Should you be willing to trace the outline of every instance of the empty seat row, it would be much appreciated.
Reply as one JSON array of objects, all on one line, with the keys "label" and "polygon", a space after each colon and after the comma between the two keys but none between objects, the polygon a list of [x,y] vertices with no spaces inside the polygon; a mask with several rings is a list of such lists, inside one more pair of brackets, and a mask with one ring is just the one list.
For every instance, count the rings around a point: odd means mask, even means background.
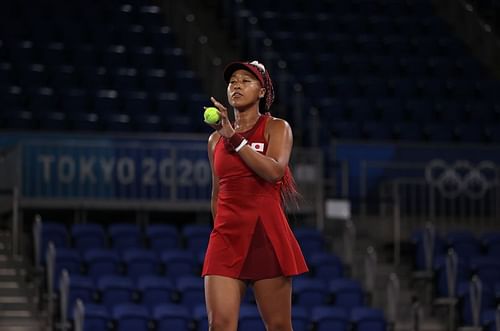
[{"label": "empty seat row", "polygon": [[469,231],[452,231],[442,234],[436,233],[432,235],[429,242],[429,235],[427,230],[421,229],[416,231],[412,236],[412,242],[415,248],[415,267],[419,270],[424,270],[426,267],[426,258],[424,253],[426,245],[432,245],[434,249],[431,255],[434,259],[438,256],[446,255],[449,248],[453,248],[460,257],[468,260],[472,257],[483,255],[486,256],[494,257],[500,254],[500,233],[495,232],[487,233],[478,236]]},{"label": "empty seat row", "polygon": [[72,247],[82,250],[90,248],[102,248],[111,247],[119,249],[123,249],[137,247],[146,247],[146,240],[148,246],[156,250],[190,247],[195,251],[206,247],[206,243],[211,231],[210,225],[186,225],[179,231],[175,226],[166,224],[153,224],[143,229],[139,226],[134,224],[114,223],[110,224],[107,228],[100,224],[95,223],[81,224],[74,224],[69,228],[65,225],[61,223],[44,222],[42,226],[42,242],[44,247],[50,240],[57,247]]},{"label": "empty seat row", "polygon": [[421,98],[431,102],[431,98],[436,98],[448,100],[456,99],[460,100],[487,101],[493,106],[494,91],[498,90],[500,84],[493,80],[472,81],[460,79],[445,79],[428,77],[417,79],[405,78],[403,77],[382,79],[372,75],[359,78],[348,75],[328,75],[302,75],[302,85],[304,89],[304,95],[309,98],[318,100],[316,103],[321,100],[333,97],[346,99],[356,97],[365,97],[368,102],[371,99],[377,99],[390,97],[409,98]]},{"label": "empty seat row", "polygon": [[364,34],[368,33],[376,35],[387,35],[392,34],[396,31],[404,31],[413,36],[425,36],[431,31],[443,29],[443,23],[434,17],[429,17],[423,18],[412,15],[410,16],[402,14],[396,17],[389,17],[372,13],[369,14],[357,12],[351,13],[340,13],[333,11],[314,12],[310,13],[298,12],[285,13],[273,11],[257,11],[255,13],[258,20],[258,25],[266,31],[274,31],[279,29],[283,29],[299,33],[310,32],[322,32],[333,31],[341,33],[358,34]]},{"label": "empty seat row", "polygon": [[56,89],[50,87],[26,88],[14,85],[0,87],[0,101],[5,109],[18,109],[31,111],[35,113],[43,113],[49,111],[63,111],[69,116],[76,112],[93,112],[101,114],[110,113],[123,113],[134,114],[141,112],[161,114],[166,113],[172,114],[189,113],[197,114],[209,102],[208,96],[201,94],[193,93],[188,95],[166,90],[151,91],[139,89],[124,90],[108,89],[101,89],[91,90],[71,87]]},{"label": "empty seat row", "polygon": [[37,64],[57,66],[63,65],[88,66],[105,66],[111,69],[122,67],[135,67],[140,69],[157,68],[174,69],[181,70],[185,68],[184,53],[181,49],[167,43],[155,46],[144,44],[130,47],[123,44],[108,42],[103,46],[94,45],[82,42],[71,45],[61,42],[52,42],[41,45],[36,45],[30,40],[21,40],[14,44],[9,44],[5,42],[0,42],[0,61],[13,63],[21,69],[32,64]]},{"label": "empty seat row", "polygon": [[352,121],[341,121],[333,123],[327,128],[321,130],[322,138],[331,138],[349,140],[376,141],[393,140],[412,141],[416,142],[420,141],[443,142],[464,142],[495,143],[500,141],[500,134],[499,136],[500,124],[494,124],[475,125],[465,124],[456,124],[452,126],[448,123],[416,122],[391,122],[354,120]]},{"label": "empty seat row", "polygon": [[[102,305],[86,304],[84,330],[101,331],[107,330],[110,323],[119,331],[144,331],[149,330],[166,331],[170,330],[183,331],[193,330],[198,331],[208,330],[208,319],[205,305],[196,305],[189,308],[178,305],[165,304],[156,306],[150,309],[140,305],[128,304],[121,304],[108,308]],[[340,307],[323,306],[313,307],[310,313],[303,308],[294,306],[292,310],[292,323],[295,331],[305,331],[311,329],[322,331],[332,330],[341,331],[347,331],[353,328],[360,331],[383,331],[388,326],[382,310],[366,307],[357,307],[350,310],[346,310]],[[256,306],[249,304],[243,304],[240,309],[238,331],[264,331],[265,329]]]},{"label": "empty seat row", "polygon": [[[33,2],[29,8],[22,6],[12,5],[6,4],[2,14],[3,28],[9,24],[23,21],[44,23],[59,22],[70,25],[74,22],[78,22],[82,25],[95,25],[95,23],[111,22],[114,24],[128,25],[137,24],[159,25],[162,21],[161,8],[153,3],[137,4],[109,2],[96,2],[92,3],[75,1],[69,5],[62,2],[55,3],[45,2],[41,3]],[[13,28],[22,28],[22,26],[14,24]]]},{"label": "empty seat row", "polygon": [[[193,121],[192,116],[179,113],[173,113],[168,115],[164,115],[152,113],[137,113],[133,114],[125,113],[107,113],[103,114],[81,111],[76,111],[72,113],[68,113],[59,111],[50,111],[34,113],[29,111],[17,109],[8,109],[0,114],[0,127],[4,130],[36,130],[66,132],[70,131],[89,132],[176,132],[192,133],[193,132],[209,131],[209,127],[201,121]],[[141,108],[137,108],[135,111],[139,112]],[[163,108],[165,112],[170,108]]]},{"label": "empty seat row", "polygon": [[290,31],[278,31],[269,32],[269,35],[276,50],[284,54],[301,50],[307,50],[314,53],[327,52],[340,52],[352,53],[368,51],[373,55],[377,54],[382,55],[405,56],[415,55],[426,56],[456,56],[463,53],[463,46],[453,39],[447,38],[410,38],[400,35],[392,35],[376,36],[368,34],[355,35],[351,35],[343,33],[332,33],[331,30],[327,32],[323,35],[318,33],[307,33],[297,34]]},{"label": "empty seat row", "polygon": [[[133,248],[150,248],[156,251],[162,251],[166,249],[174,249],[185,248],[194,252],[198,252],[206,248],[211,229],[210,225],[185,225],[179,230],[174,226],[166,224],[152,224],[143,229],[136,224],[112,223],[105,229],[102,225],[94,223],[84,224],[74,224],[68,229],[63,223],[44,222],[42,226],[41,235],[42,249],[46,248],[49,241],[56,247],[74,248],[81,251],[89,249],[104,248],[111,248],[122,250]],[[313,253],[326,251],[326,241],[321,232],[313,228],[299,227],[293,230],[297,239],[301,243],[301,247],[306,255]]]},{"label": "empty seat row", "polygon": [[193,275],[199,275],[204,255],[205,247],[201,247],[197,250],[165,249],[158,251],[136,248],[123,249],[122,251],[115,249],[88,249],[81,252],[74,249],[57,248],[55,251],[55,264],[54,268],[56,277],[55,281],[57,284],[57,278],[64,269],[72,274],[83,275],[96,279],[104,275],[123,275],[135,279],[142,276],[149,275],[164,275],[169,278],[175,279],[181,276]]},{"label": "empty seat row", "polygon": [[[85,302],[102,304],[109,307],[118,302],[139,303],[149,307],[166,303],[177,303],[191,307],[205,302],[203,278],[198,275],[182,275],[174,279],[156,275],[142,275],[136,279],[120,275],[104,274],[96,278],[88,277],[75,274],[69,274],[68,294],[70,307],[79,298]],[[366,295],[359,282],[349,278],[339,278],[328,281],[313,279],[295,278],[292,296],[292,305],[304,307],[308,310],[315,306],[327,305],[349,309],[366,305]],[[255,302],[250,289],[245,297],[244,302]]]},{"label": "empty seat row", "polygon": [[445,81],[467,82],[468,86],[473,84],[472,78],[480,78],[485,77],[484,71],[477,61],[472,59],[458,56],[451,59],[444,56],[430,56],[423,58],[414,54],[406,56],[379,55],[367,56],[363,54],[347,52],[343,54],[324,52],[319,53],[304,51],[296,51],[287,54],[283,57],[290,69],[297,74],[306,76],[323,75],[325,79],[325,74],[333,76],[339,75],[344,76],[348,75],[357,80],[362,80],[371,78],[386,81],[399,78],[422,80],[423,79],[439,79]]},{"label": "empty seat row", "polygon": [[440,123],[450,124],[450,126],[463,124],[464,122],[491,125],[500,121],[500,108],[485,102],[478,102],[474,101],[464,102],[457,100],[441,100],[437,103],[430,98],[399,98],[395,97],[377,98],[368,98],[354,97],[352,98],[323,98],[316,101],[318,112],[322,118],[334,121],[344,121],[348,120],[361,121],[381,121],[380,125],[382,126],[386,123],[413,121],[427,123]]}]

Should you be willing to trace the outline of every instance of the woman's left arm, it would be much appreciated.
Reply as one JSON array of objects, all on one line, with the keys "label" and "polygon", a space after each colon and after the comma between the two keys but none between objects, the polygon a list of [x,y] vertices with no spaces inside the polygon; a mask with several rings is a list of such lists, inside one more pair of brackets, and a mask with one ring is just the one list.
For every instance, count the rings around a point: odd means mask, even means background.
[{"label": "woman's left arm", "polygon": [[289,124],[284,120],[275,118],[271,118],[268,122],[266,128],[267,150],[265,155],[255,151],[248,145],[245,145],[238,153],[242,159],[255,173],[268,182],[275,182],[279,180],[284,176],[289,160],[293,143],[293,138],[292,131]]}]

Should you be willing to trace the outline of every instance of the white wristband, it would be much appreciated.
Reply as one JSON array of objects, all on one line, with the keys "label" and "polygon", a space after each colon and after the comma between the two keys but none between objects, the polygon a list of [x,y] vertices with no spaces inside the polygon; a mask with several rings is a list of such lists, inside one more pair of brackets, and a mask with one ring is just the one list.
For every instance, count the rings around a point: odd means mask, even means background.
[{"label": "white wristband", "polygon": [[243,139],[243,140],[240,144],[240,145],[235,148],[235,152],[239,152],[248,142],[247,139]]}]

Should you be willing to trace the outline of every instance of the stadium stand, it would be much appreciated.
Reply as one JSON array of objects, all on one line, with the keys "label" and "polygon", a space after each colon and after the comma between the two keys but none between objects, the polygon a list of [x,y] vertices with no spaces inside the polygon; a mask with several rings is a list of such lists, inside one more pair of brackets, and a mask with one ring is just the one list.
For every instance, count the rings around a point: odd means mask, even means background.
[{"label": "stadium stand", "polygon": [[[321,147],[325,154],[325,175],[310,182],[343,182],[331,174],[338,161],[329,149],[338,141],[408,143],[451,146],[473,144],[496,146],[500,141],[500,108],[496,99],[500,83],[435,12],[431,1],[425,0],[328,0],[312,1],[292,0],[258,1],[206,0],[217,8],[227,31],[242,49],[241,58],[262,58],[279,87],[276,110],[291,122],[298,146]],[[173,1],[134,0],[90,1],[31,1],[23,2],[8,1],[0,6],[0,131],[10,133],[43,134],[52,132],[97,134],[107,139],[122,134],[134,145],[133,133],[206,134],[208,129],[198,117],[208,100],[206,78],[196,67],[192,49],[181,47],[186,31],[174,29],[174,20],[168,21]],[[211,227],[205,222],[147,222],[139,217],[135,223],[118,218],[94,222],[91,217],[82,222],[42,220],[40,236],[32,242],[38,250],[34,258],[42,269],[39,302],[47,310],[48,328],[76,329],[79,322],[73,314],[75,308],[84,307],[84,330],[207,330],[207,313],[204,304],[203,282],[199,275]],[[414,330],[419,324],[419,303],[428,303],[427,313],[437,307],[439,299],[450,299],[450,319],[460,327],[481,326],[488,331],[498,330],[500,296],[499,235],[495,233],[474,234],[452,228],[440,233],[421,228],[412,235],[412,271],[431,283],[431,303],[417,300],[423,295],[416,286],[411,289],[417,298],[411,305]],[[347,261],[332,242],[332,237],[314,228],[295,226],[294,231],[308,260],[311,272],[295,279],[293,293],[293,330],[408,330],[399,324],[372,287],[377,281],[378,291],[387,291],[375,270],[363,269],[359,249],[353,261]],[[264,330],[252,293],[248,291],[241,310],[240,330]],[[497,31],[499,24],[498,1],[470,0],[470,5]],[[483,178],[471,169],[467,188],[464,174],[458,169],[454,172],[470,195],[482,195],[475,190]],[[166,201],[174,191],[183,199],[191,193],[184,187],[162,185],[159,196]],[[499,180],[489,176],[482,202],[495,201],[495,194],[488,191]],[[397,311],[399,285],[392,277],[393,308]],[[357,165],[348,164],[347,181],[359,176]],[[497,210],[485,204],[476,208],[492,216]],[[88,195],[106,203],[105,192]],[[209,13],[192,21],[214,21]],[[59,203],[70,197],[71,190],[56,198]],[[204,179],[202,167],[189,169]],[[436,207],[440,212],[452,207],[444,203]],[[373,276],[371,287],[360,279]],[[361,185],[348,184],[352,194]],[[317,115],[317,127],[312,126],[312,113]],[[161,149],[154,151],[162,157],[168,153]],[[439,188],[447,188],[449,182],[443,180]],[[366,232],[378,232],[371,224]],[[63,173],[63,165],[54,172]]]}]

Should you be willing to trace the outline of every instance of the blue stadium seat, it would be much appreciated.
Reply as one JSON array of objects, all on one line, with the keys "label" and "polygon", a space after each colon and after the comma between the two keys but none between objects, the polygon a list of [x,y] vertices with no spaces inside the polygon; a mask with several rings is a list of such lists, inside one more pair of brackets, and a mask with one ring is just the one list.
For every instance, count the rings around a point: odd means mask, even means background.
[{"label": "blue stadium seat", "polygon": [[146,69],[151,69],[159,66],[160,64],[158,60],[158,55],[156,50],[151,46],[132,46],[130,52],[130,64],[138,68]]},{"label": "blue stadium seat", "polygon": [[77,67],[97,66],[97,59],[97,55],[98,53],[94,45],[88,44],[75,44],[70,51],[71,55],[70,56],[70,62]]},{"label": "blue stadium seat", "polygon": [[130,115],[149,113],[152,109],[152,103],[147,92],[142,90],[132,90],[121,93],[123,104],[123,111],[127,114],[132,114]]},{"label": "blue stadium seat", "polygon": [[166,224],[152,224],[146,227],[145,232],[146,237],[149,243],[149,247],[158,252],[165,250],[172,249],[176,249],[180,248],[180,235],[176,227],[172,225]]},{"label": "blue stadium seat", "polygon": [[208,322],[208,317],[205,304],[198,304],[194,306],[193,313],[192,313],[194,321],[196,322],[196,331],[205,331],[209,329]]},{"label": "blue stadium seat", "polygon": [[164,124],[160,116],[153,114],[149,114],[140,113],[136,114],[133,114],[131,120],[135,126],[136,130],[142,132],[159,132],[164,131]]},{"label": "blue stadium seat", "polygon": [[[370,57],[365,56],[367,54],[379,54],[383,53],[383,49],[381,40],[379,36],[375,34],[360,32],[362,33],[357,35],[356,40],[359,50],[360,54],[361,54],[365,57],[363,65],[368,71],[365,72],[365,75],[372,67],[366,67],[371,61]],[[359,26],[362,24],[356,24]]]},{"label": "blue stadium seat", "polygon": [[61,223],[52,222],[48,221],[44,221],[42,224],[41,239],[42,251],[44,251],[47,245],[51,240],[55,247],[69,247],[69,238],[67,229],[65,225]]},{"label": "blue stadium seat", "polygon": [[0,123],[2,123],[2,126],[9,129],[30,130],[36,129],[37,124],[32,112],[27,111],[23,109],[5,109],[0,114]]},{"label": "blue stadium seat", "polygon": [[315,99],[317,99],[329,96],[331,92],[328,84],[325,84],[325,80],[323,76],[319,74],[318,75],[310,74],[302,77],[302,82],[306,96]]},{"label": "blue stadium seat", "polygon": [[361,88],[363,95],[369,97],[378,99],[380,98],[384,98],[389,96],[389,88],[387,83],[385,79],[380,78],[376,76],[367,76],[360,80],[359,84]]},{"label": "blue stadium seat", "polygon": [[314,228],[302,227],[297,227],[293,229],[296,238],[300,245],[303,252],[308,256],[312,254],[317,252],[321,252],[325,250],[325,240],[321,232]]},{"label": "blue stadium seat", "polygon": [[487,309],[481,313],[481,325],[484,331],[499,331],[497,325],[498,325],[497,318],[498,312],[498,308],[496,309]]},{"label": "blue stadium seat", "polygon": [[425,123],[423,126],[423,130],[424,138],[429,141],[434,142],[452,142],[454,139],[454,129],[447,124],[435,123]]},{"label": "blue stadium seat", "polygon": [[162,114],[167,114],[171,115],[172,114],[181,113],[182,105],[179,94],[172,92],[160,92],[153,94],[153,101],[154,105],[153,108],[157,113]]},{"label": "blue stadium seat", "polygon": [[153,68],[142,71],[142,86],[147,90],[151,92],[159,92],[172,91],[173,85],[172,80],[171,73],[169,73],[164,69],[156,68]]},{"label": "blue stadium seat", "polygon": [[116,275],[107,275],[103,273],[96,281],[96,286],[99,291],[100,295],[100,299],[103,304],[110,308],[111,307],[118,303],[132,303],[134,299],[135,288],[132,279],[128,277]]},{"label": "blue stadium seat", "polygon": [[148,27],[148,32],[149,32],[152,44],[156,49],[167,48],[171,48],[175,47],[175,37],[170,26],[164,25],[154,26]]},{"label": "blue stadium seat", "polygon": [[[473,318],[471,297],[470,290],[470,281],[459,283],[458,290],[459,305],[458,305],[460,321],[463,325],[469,326],[473,325]],[[495,299],[493,289],[482,283],[481,290],[481,306],[479,312],[480,316],[484,311],[491,309],[495,307]]]},{"label": "blue stadium seat", "polygon": [[[128,66],[130,64],[128,58],[128,53],[126,47],[123,45],[117,45],[111,44],[106,48],[102,54],[102,64],[109,68],[124,67]],[[102,32],[99,34],[102,35]]]},{"label": "blue stadium seat", "polygon": [[180,295],[180,303],[184,305],[192,307],[199,304],[203,304],[205,301],[204,288],[203,279],[198,276],[181,276],[177,278],[176,287]]},{"label": "blue stadium seat", "polygon": [[[411,239],[414,246],[415,267],[416,270],[426,270],[427,267],[432,268],[434,262],[437,256],[442,256],[446,254],[447,245],[445,240],[438,234],[430,235],[431,233],[424,229],[419,229],[412,234]],[[429,257],[432,261],[427,260],[426,252],[427,248],[426,247],[430,248],[433,247],[433,251],[431,252]],[[430,263],[430,265],[426,264]]]},{"label": "blue stadium seat", "polygon": [[48,82],[48,77],[49,75],[47,71],[45,65],[36,63],[34,64],[26,64],[26,66],[20,67],[18,70],[18,77],[20,85],[29,88],[35,88],[45,86],[47,86]]},{"label": "blue stadium seat", "polygon": [[93,103],[93,109],[96,113],[100,114],[113,113],[118,113],[120,108],[119,101],[119,96],[118,91],[111,89],[100,89],[95,92]]},{"label": "blue stadium seat", "polygon": [[173,304],[161,304],[153,307],[152,314],[153,319],[156,321],[157,329],[159,331],[169,331],[173,330],[180,331],[187,331],[191,330],[191,320],[192,316],[187,307],[181,305]]},{"label": "blue stadium seat", "polygon": [[320,331],[346,331],[350,330],[350,324],[349,317],[347,309],[342,307],[326,306],[318,306],[312,308],[311,313],[311,319],[315,326],[315,330]]},{"label": "blue stadium seat", "polygon": [[199,93],[201,90],[201,85],[199,79],[194,71],[188,70],[178,70],[175,74],[175,88],[178,93],[182,95],[187,95],[195,93]]},{"label": "blue stadium seat", "polygon": [[45,65],[61,65],[66,64],[69,62],[67,54],[68,53],[65,47],[64,43],[58,42],[50,42],[45,44],[41,51],[42,51],[41,57],[42,61]]},{"label": "blue stadium seat", "polygon": [[186,248],[194,252],[198,252],[206,249],[208,242],[209,237],[212,230],[211,225],[199,224],[193,224],[189,225],[186,225],[182,228],[181,233],[185,242]]},{"label": "blue stadium seat", "polygon": [[29,109],[34,112],[41,112],[39,113],[54,111],[58,110],[58,102],[57,97],[53,89],[49,87],[36,87],[27,91],[28,96],[28,101]]},{"label": "blue stadium seat", "polygon": [[388,141],[394,138],[393,134],[392,129],[390,125],[384,121],[367,121],[362,123],[362,134],[364,138],[375,141]]},{"label": "blue stadium seat", "polygon": [[112,250],[96,249],[89,249],[84,252],[83,255],[87,268],[88,275],[95,279],[103,275],[109,274],[110,275],[117,275],[121,273],[121,266],[119,257],[117,252]]},{"label": "blue stadium seat", "polygon": [[342,57],[342,63],[345,68],[349,74],[354,75],[365,75],[370,73],[371,65],[368,58],[364,55],[357,53],[352,54],[348,53]]},{"label": "blue stadium seat", "polygon": [[119,40],[120,44],[124,45],[128,51],[134,47],[151,44],[148,33],[146,33],[144,25],[139,24],[135,24],[129,23],[124,25],[124,28],[116,32],[120,35]]},{"label": "blue stadium seat", "polygon": [[70,274],[69,290],[68,297],[68,316],[72,316],[73,307],[77,299],[80,299],[85,304],[91,303],[89,304],[95,303],[95,298],[97,294],[97,289],[94,284],[93,280],[89,277],[81,275],[75,274]]},{"label": "blue stadium seat", "polygon": [[332,124],[331,128],[331,133],[335,138],[342,139],[353,140],[357,140],[362,138],[362,133],[361,128],[358,122],[350,121],[341,121]]},{"label": "blue stadium seat", "polygon": [[490,232],[482,235],[480,239],[486,251],[486,255],[492,257],[496,256],[500,256],[500,232]]},{"label": "blue stadium seat", "polygon": [[108,331],[108,326],[112,318],[107,309],[104,305],[85,303],[84,328],[85,331]]},{"label": "blue stadium seat", "polygon": [[49,84],[58,90],[58,95],[61,95],[62,90],[77,86],[79,83],[79,78],[77,75],[77,71],[73,65],[63,64],[55,64],[49,68]]},{"label": "blue stadium seat", "polygon": [[474,274],[478,276],[482,282],[483,286],[493,289],[496,283],[500,282],[500,262],[497,256],[474,256],[469,262],[470,268],[473,270]]},{"label": "blue stadium seat", "polygon": [[79,88],[73,88],[65,88],[59,91],[59,93],[61,104],[61,109],[68,114],[70,114],[73,112],[86,112],[89,108],[87,90]]},{"label": "blue stadium seat", "polygon": [[481,255],[481,244],[479,240],[473,233],[469,231],[465,231],[455,230],[447,233],[445,239],[449,247],[453,248],[459,257],[466,259],[468,261],[476,257],[477,256]]},{"label": "blue stadium seat", "polygon": [[117,323],[116,331],[149,331],[149,322],[150,318],[149,313],[146,307],[141,305],[129,303],[121,303],[113,306],[111,315]]},{"label": "blue stadium seat", "polygon": [[81,251],[85,251],[91,249],[101,249],[107,247],[107,241],[105,232],[103,227],[99,224],[88,223],[86,224],[73,224],[71,228],[71,235],[74,247]]},{"label": "blue stadium seat", "polygon": [[55,262],[54,275],[55,283],[58,287],[59,282],[58,281],[60,275],[63,270],[67,270],[71,274],[81,274],[83,267],[83,260],[79,252],[76,250],[70,248],[56,247]]},{"label": "blue stadium seat", "polygon": [[136,68],[132,67],[119,67],[109,72],[111,73],[110,78],[112,87],[117,90],[121,92],[129,91],[131,90],[135,90],[139,88],[139,80]]},{"label": "blue stadium seat", "polygon": [[[436,257],[434,264],[434,268],[435,276],[434,278],[436,283],[435,289],[437,297],[450,297],[451,295],[449,288],[450,284],[449,279],[449,272],[452,272],[452,270],[448,270],[447,261],[446,263],[447,258],[446,255]],[[455,296],[458,292],[458,284],[465,281],[469,280],[471,277],[471,270],[468,263],[466,259],[458,257],[457,262],[457,267],[456,280],[454,280],[455,285],[454,292]]]},{"label": "blue stadium seat", "polygon": [[406,102],[406,110],[411,119],[418,122],[423,122],[423,123],[436,121],[436,113],[434,109],[434,104],[432,99],[422,98],[409,98]]},{"label": "blue stadium seat", "polygon": [[329,281],[329,291],[333,294],[334,300],[334,305],[342,307],[351,308],[364,305],[365,301],[365,295],[360,283],[354,279],[346,278],[339,278]]},{"label": "blue stadium seat", "polygon": [[197,265],[195,261],[195,256],[192,251],[175,249],[167,249],[160,254],[160,259],[164,266],[166,275],[172,278],[177,278],[181,276],[194,275],[196,270]]},{"label": "blue stadium seat", "polygon": [[134,224],[115,223],[109,225],[108,230],[112,245],[114,248],[120,250],[132,248],[137,248],[144,247],[143,239],[141,230],[139,226]]},{"label": "blue stadium seat", "polygon": [[[111,87],[109,71],[106,67],[100,66],[83,66],[79,68],[80,72],[81,82],[83,88],[87,89],[89,96],[91,96],[91,92],[100,90],[104,91],[108,91]],[[101,94],[105,94],[102,91]]]},{"label": "blue stadium seat", "polygon": [[169,71],[180,70],[185,70],[187,67],[186,60],[186,56],[184,52],[181,48],[173,48],[168,47],[160,49],[160,63],[161,67],[169,68]]},{"label": "blue stadium seat", "polygon": [[293,330],[296,331],[305,331],[310,330],[311,323],[309,311],[304,307],[296,306],[292,306],[292,322]]},{"label": "blue stadium seat", "polygon": [[330,298],[329,294],[328,287],[323,279],[319,279],[315,278],[311,279],[303,278],[298,278],[294,280],[293,293],[293,304],[309,308],[315,306],[323,305],[327,304]]},{"label": "blue stadium seat", "polygon": [[127,275],[132,278],[135,279],[143,275],[154,275],[160,273],[160,260],[154,251],[144,249],[140,248],[135,248],[131,247],[123,250],[122,255],[122,259],[125,265]]},{"label": "blue stadium seat", "polygon": [[308,259],[309,266],[311,267],[314,277],[325,280],[342,277],[344,273],[344,269],[343,264],[339,257],[331,253],[325,252],[317,252],[310,255]]},{"label": "blue stadium seat", "polygon": [[145,305],[151,309],[159,305],[166,304],[170,304],[175,302],[176,297],[177,293],[175,288],[173,284],[169,278],[163,276],[147,275],[141,275],[137,280],[137,289],[140,293],[141,303]]},{"label": "blue stadium seat", "polygon": [[10,54],[10,58],[18,63],[22,64],[24,66],[28,66],[32,63],[35,63],[37,59],[37,50],[34,44],[31,40],[20,40],[11,45],[10,46],[9,52]]},{"label": "blue stadium seat", "polygon": [[336,76],[331,79],[331,83],[333,87],[333,95],[340,97],[357,97],[361,95],[361,90],[356,78],[352,76],[348,75],[342,76]]},{"label": "blue stadium seat", "polygon": [[368,98],[364,97],[354,97],[346,100],[345,104],[347,108],[350,113],[350,118],[355,121],[362,121],[377,120],[377,112],[375,107],[373,101]]},{"label": "blue stadium seat", "polygon": [[383,312],[379,309],[372,308],[366,307],[355,307],[351,310],[351,314],[350,318],[355,326],[356,330],[363,331],[383,331],[387,330],[387,323],[384,316]]},{"label": "blue stadium seat", "polygon": [[238,324],[238,331],[264,331],[266,330],[263,323],[258,310],[255,305],[247,304],[242,304],[240,308],[240,312]]}]

